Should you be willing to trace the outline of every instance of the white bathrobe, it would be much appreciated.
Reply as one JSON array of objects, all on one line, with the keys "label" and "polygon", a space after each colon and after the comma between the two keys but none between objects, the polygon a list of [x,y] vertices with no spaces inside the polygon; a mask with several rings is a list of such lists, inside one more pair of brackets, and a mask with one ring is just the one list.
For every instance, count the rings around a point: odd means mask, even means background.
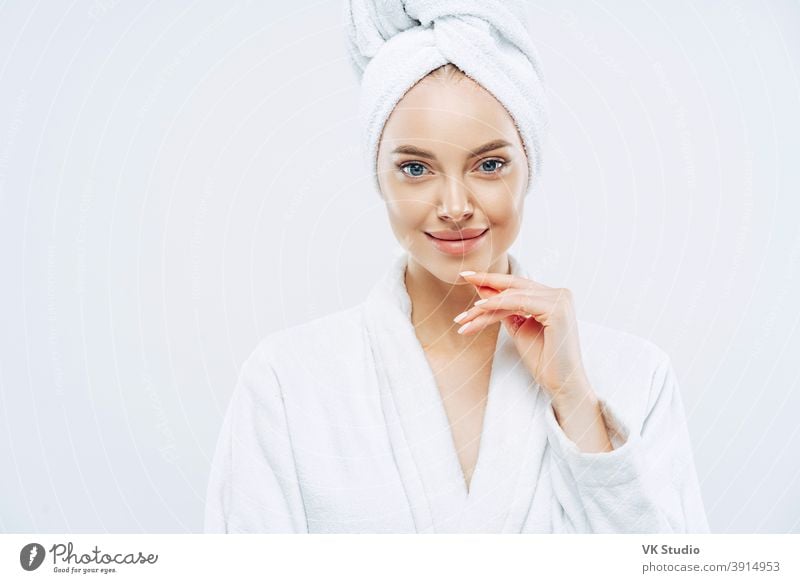
[{"label": "white bathrobe", "polygon": [[[407,254],[398,255],[366,300],[357,306],[268,335],[245,362],[224,419],[209,479],[205,516],[205,532],[295,533],[617,533],[708,532],[681,396],[668,355],[650,342],[632,334],[580,320],[578,326],[585,371],[598,397],[614,451],[599,453],[582,453],[558,425],[549,398],[520,360],[512,339],[501,325],[493,363],[477,464],[468,491],[435,379],[411,322],[411,304],[403,281]],[[510,255],[511,273],[529,277],[518,261]]]}]

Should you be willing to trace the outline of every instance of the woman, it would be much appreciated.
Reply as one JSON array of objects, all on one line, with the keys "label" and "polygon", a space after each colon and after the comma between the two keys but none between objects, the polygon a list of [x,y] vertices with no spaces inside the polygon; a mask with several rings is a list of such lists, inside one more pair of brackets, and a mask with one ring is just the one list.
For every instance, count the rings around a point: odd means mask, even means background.
[{"label": "woman", "polygon": [[361,305],[267,336],[245,363],[222,428],[209,483],[205,530],[214,532],[708,532],[681,399],[669,357],[655,345],[636,336],[576,319],[570,291],[535,282],[508,250],[519,232],[525,199],[539,171],[545,121],[540,70],[515,7],[507,2],[382,2],[380,14],[370,0],[351,1],[346,8],[351,54],[362,79],[362,109],[366,150],[396,238],[404,249]]}]

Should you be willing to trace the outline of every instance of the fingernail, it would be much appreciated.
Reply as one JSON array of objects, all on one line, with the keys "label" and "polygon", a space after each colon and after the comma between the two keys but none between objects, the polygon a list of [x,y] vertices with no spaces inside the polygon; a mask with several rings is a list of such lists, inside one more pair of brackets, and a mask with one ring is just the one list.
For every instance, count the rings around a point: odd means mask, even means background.
[{"label": "fingernail", "polygon": [[471,322],[467,322],[469,323],[462,325],[457,332],[459,334],[463,334],[463,333],[467,327],[471,324]]},{"label": "fingernail", "polygon": [[475,275],[476,272],[472,271],[464,271],[459,273],[460,276],[466,276]]},{"label": "fingernail", "polygon": [[456,316],[453,321],[457,323],[461,321],[466,316],[468,312],[465,311]]},{"label": "fingernail", "polygon": [[478,301],[476,301],[474,305],[480,305],[488,301],[488,299],[482,299]]}]

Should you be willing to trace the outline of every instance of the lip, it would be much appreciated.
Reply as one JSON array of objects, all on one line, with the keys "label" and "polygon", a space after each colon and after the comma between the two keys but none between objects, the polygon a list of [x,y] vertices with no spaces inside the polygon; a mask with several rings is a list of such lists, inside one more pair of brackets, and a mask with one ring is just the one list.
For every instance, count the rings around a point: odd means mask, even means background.
[{"label": "lip", "polygon": [[[482,231],[478,236],[474,236],[467,238],[460,238],[453,240],[438,239],[425,231],[425,235],[438,250],[449,255],[463,255],[472,251],[482,244],[487,237],[488,228]],[[462,230],[460,237],[466,234],[470,234],[470,230]]]},{"label": "lip", "polygon": [[437,239],[444,240],[458,240],[476,238],[485,232],[488,228],[472,228],[474,229],[451,230],[446,230],[430,232],[425,232],[428,234]]}]

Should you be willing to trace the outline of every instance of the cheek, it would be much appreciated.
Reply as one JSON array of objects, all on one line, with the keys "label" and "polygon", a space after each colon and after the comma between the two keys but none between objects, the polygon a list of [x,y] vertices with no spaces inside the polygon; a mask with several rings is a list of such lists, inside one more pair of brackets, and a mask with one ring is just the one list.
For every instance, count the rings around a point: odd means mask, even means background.
[{"label": "cheek", "polygon": [[519,205],[518,201],[519,195],[514,195],[504,190],[498,192],[492,196],[480,196],[479,203],[483,212],[489,221],[497,227],[510,227],[519,222],[520,218]]},{"label": "cheek", "polygon": [[503,194],[489,199],[483,198],[483,208],[486,219],[492,229],[492,240],[494,249],[507,249],[517,237],[521,229],[522,215],[518,199],[519,195],[512,196],[508,194]]},{"label": "cheek", "polygon": [[407,194],[402,194],[398,195],[392,192],[387,194],[387,199],[386,203],[389,216],[393,223],[411,226],[415,226],[421,222],[426,222],[428,216],[433,208],[430,202],[424,199],[417,197],[412,197]]},{"label": "cheek", "polygon": [[414,236],[431,223],[429,218],[430,210],[430,204],[413,199],[404,199],[388,198],[386,204],[390,225],[395,236],[406,248],[411,247]]}]

